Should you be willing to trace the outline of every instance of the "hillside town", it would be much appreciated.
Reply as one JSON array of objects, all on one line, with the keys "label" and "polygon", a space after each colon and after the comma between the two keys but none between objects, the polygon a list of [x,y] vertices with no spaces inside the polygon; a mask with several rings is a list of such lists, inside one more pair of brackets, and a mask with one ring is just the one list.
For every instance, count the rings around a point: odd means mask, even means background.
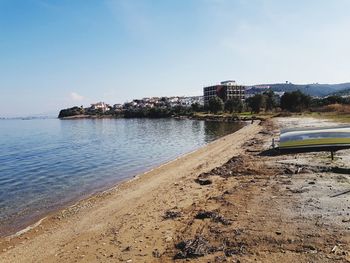
[{"label": "hillside town", "polygon": [[112,106],[106,103],[102,102],[95,103],[91,105],[90,109],[95,111],[98,110],[104,113],[110,111],[118,112],[120,111],[134,109],[144,109],[161,108],[190,107],[194,104],[197,104],[201,106],[204,106],[203,96],[198,96],[184,97],[174,96],[172,97],[153,97],[149,98],[135,99],[130,102],[127,102],[123,104],[115,104]]},{"label": "hillside town", "polygon": [[[197,109],[203,109],[209,105],[209,101],[214,98],[220,98],[224,104],[227,100],[237,99],[243,103],[248,98],[252,97],[257,94],[261,94],[269,90],[270,86],[246,86],[237,84],[235,80],[227,80],[215,85],[204,87],[202,96],[189,96],[153,97],[148,97],[140,99],[135,99],[120,105],[119,103],[113,105],[103,102],[92,103],[90,107],[84,108],[83,106],[79,107],[75,107],[61,111],[60,116],[67,116],[83,114],[120,114],[126,112],[134,112],[147,111],[157,109],[163,110],[170,109],[170,110],[182,108],[183,109],[190,109],[191,107]],[[276,96],[279,97],[283,95],[283,92],[276,92]]]},{"label": "hillside town", "polygon": [[343,94],[333,93],[330,91],[328,95],[321,95],[319,91],[311,87],[318,87],[318,84],[312,85],[295,85],[289,82],[284,84],[254,85],[250,86],[238,84],[233,80],[226,80],[217,84],[203,87],[203,96],[194,96],[148,97],[140,99],[136,99],[120,104],[111,105],[102,101],[91,104],[89,107],[79,106],[61,110],[59,114],[58,118],[108,117],[141,118],[146,117],[155,118],[159,118],[175,116],[193,116],[193,114],[203,112],[208,112],[216,114],[220,112],[227,113],[235,113],[248,112],[257,114],[261,111],[271,112],[272,111],[285,111],[299,112],[312,109],[317,111],[321,107],[331,104],[350,104],[350,98]]}]

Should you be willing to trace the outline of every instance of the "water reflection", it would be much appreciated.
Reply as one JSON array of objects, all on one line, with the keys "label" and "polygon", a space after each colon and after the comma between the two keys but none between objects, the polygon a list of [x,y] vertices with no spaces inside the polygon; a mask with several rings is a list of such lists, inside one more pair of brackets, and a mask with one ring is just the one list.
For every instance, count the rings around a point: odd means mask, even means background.
[{"label": "water reflection", "polygon": [[205,137],[204,139],[207,143],[212,141],[221,136],[226,135],[232,132],[232,130],[237,130],[243,127],[244,123],[235,122],[237,123],[221,122],[212,122],[208,121],[210,122],[204,122],[204,131]]}]

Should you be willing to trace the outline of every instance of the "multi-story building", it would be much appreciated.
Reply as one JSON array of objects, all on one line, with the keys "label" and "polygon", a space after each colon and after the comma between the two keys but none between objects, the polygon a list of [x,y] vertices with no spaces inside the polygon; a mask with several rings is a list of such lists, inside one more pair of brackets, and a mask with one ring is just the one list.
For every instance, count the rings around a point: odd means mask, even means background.
[{"label": "multi-story building", "polygon": [[231,80],[227,80],[229,81],[224,81],[217,85],[205,87],[203,88],[204,96],[204,104],[206,105],[208,104],[210,99],[217,96],[217,97],[221,98],[224,102],[228,100],[228,99],[237,98],[244,100],[245,98],[245,86],[241,85],[237,85],[235,81]]}]

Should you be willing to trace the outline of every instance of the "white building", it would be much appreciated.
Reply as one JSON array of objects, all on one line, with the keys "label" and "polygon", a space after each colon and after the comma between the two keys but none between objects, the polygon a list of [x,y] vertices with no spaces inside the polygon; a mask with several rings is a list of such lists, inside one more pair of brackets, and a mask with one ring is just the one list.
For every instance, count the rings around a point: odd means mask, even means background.
[{"label": "white building", "polygon": [[91,104],[91,109],[96,110],[97,110],[101,109],[103,113],[104,112],[108,111],[112,108],[109,105],[103,102],[99,102],[97,103]]}]

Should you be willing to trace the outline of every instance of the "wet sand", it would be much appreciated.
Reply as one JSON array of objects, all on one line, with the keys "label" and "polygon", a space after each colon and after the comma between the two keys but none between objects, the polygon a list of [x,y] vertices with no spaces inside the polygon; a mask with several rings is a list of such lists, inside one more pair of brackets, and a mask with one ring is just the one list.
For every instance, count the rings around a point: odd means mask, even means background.
[{"label": "wet sand", "polygon": [[[249,125],[198,150],[103,193],[94,196],[48,217],[30,230],[15,236],[0,239],[0,262],[174,262],[243,262],[335,262],[350,262],[350,193],[335,197],[331,196],[350,188],[350,175],[324,171],[324,166],[350,167],[348,155],[350,151],[337,152],[335,161],[331,162],[327,153],[310,153],[286,155],[272,155],[264,150],[269,149],[272,137],[278,138],[279,129],[302,122],[309,124],[311,120],[286,118]],[[321,125],[318,119],[314,125]]]}]

